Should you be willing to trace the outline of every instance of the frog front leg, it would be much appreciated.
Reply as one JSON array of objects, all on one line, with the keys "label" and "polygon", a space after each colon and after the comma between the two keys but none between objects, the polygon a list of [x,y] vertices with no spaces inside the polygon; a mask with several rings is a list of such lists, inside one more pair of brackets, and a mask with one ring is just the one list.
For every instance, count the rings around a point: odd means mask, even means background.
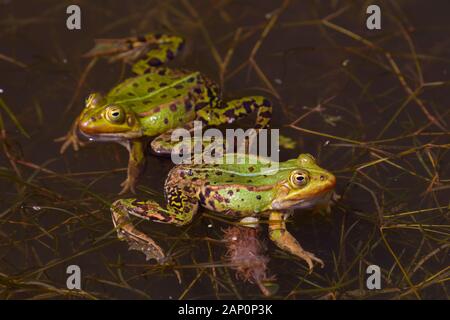
[{"label": "frog front leg", "polygon": [[80,117],[77,117],[72,124],[69,130],[66,135],[58,138],[54,139],[55,142],[62,142],[63,144],[61,145],[60,152],[62,155],[66,150],[71,144],[74,151],[78,151],[80,147],[84,146],[86,144],[80,140],[78,136],[78,124]]},{"label": "frog front leg", "polygon": [[166,190],[168,198],[169,204],[166,209],[162,208],[157,202],[151,200],[145,201],[138,201],[135,199],[124,199],[115,201],[111,206],[112,218],[118,234],[119,239],[128,241],[131,249],[137,250],[143,252],[146,256],[146,260],[155,259],[160,263],[166,262],[166,257],[162,249],[152,238],[138,230],[132,223],[130,219],[130,214],[146,220],[155,222],[173,224],[180,226],[189,223],[198,209],[198,202],[194,199],[189,198],[183,194],[181,188],[175,188],[172,190]]},{"label": "frog front leg", "polygon": [[127,148],[129,152],[129,159],[127,171],[127,177],[125,181],[121,183],[122,191],[118,194],[123,194],[129,191],[135,194],[135,188],[139,177],[143,170],[145,165],[145,161],[144,144],[142,139],[133,139],[126,144]]},{"label": "frog front leg", "polygon": [[86,143],[80,140],[78,136],[78,128],[79,122],[84,116],[86,112],[90,109],[97,108],[104,100],[103,96],[99,93],[91,93],[87,98],[85,102],[85,107],[80,115],[75,119],[66,135],[58,138],[53,141],[58,142],[63,142],[63,143],[60,149],[60,152],[62,155],[71,144],[74,150],[74,151],[78,151],[80,147],[84,146]]},{"label": "frog front leg", "polygon": [[275,211],[271,211],[269,219],[269,232],[270,238],[279,248],[288,252],[306,261],[308,265],[310,273],[312,271],[314,266],[314,262],[318,263],[322,268],[324,265],[323,261],[315,256],[314,254],[303,249],[296,239],[287,231],[285,223],[286,214],[281,212]]},{"label": "frog front leg", "polygon": [[87,57],[110,56],[110,62],[121,60],[127,63],[134,63],[132,70],[139,75],[153,71],[154,68],[166,63],[174,58],[183,47],[184,41],[181,37],[170,35],[149,33],[144,36],[133,37],[117,39],[99,39],[95,40],[95,47],[83,56]]}]

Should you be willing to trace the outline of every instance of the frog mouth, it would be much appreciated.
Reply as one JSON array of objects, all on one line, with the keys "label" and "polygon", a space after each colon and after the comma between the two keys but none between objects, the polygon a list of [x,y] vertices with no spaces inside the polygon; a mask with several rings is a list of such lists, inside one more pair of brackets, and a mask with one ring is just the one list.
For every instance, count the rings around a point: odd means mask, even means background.
[{"label": "frog mouth", "polygon": [[283,199],[272,202],[272,209],[276,210],[297,209],[307,209],[312,208],[321,203],[326,203],[330,201],[333,191],[328,189],[327,191],[317,195],[300,199]]},{"label": "frog mouth", "polygon": [[142,133],[140,132],[130,132],[132,131],[125,133],[87,133],[82,130],[78,127],[78,134],[82,137],[90,141],[101,142],[119,142],[127,140],[127,139],[138,138],[142,137]]}]

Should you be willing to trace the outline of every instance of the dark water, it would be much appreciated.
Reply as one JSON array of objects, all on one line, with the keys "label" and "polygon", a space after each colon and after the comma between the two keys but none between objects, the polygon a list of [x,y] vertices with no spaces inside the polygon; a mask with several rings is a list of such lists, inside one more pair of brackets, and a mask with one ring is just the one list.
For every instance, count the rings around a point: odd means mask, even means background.
[{"label": "dark water", "polygon": [[[450,30],[448,1],[413,1],[379,2],[382,9],[382,30],[370,31],[365,27],[365,1],[290,1],[283,10],[281,1],[126,1],[78,1],[82,11],[82,30],[69,31],[66,27],[66,7],[72,3],[61,1],[1,1],[0,5],[0,56],[0,72],[0,97],[15,116],[11,117],[3,106],[0,112],[6,129],[2,137],[0,215],[0,288],[1,298],[67,298],[71,296],[66,290],[66,267],[73,264],[81,266],[83,296],[102,298],[263,298],[255,285],[238,281],[233,271],[223,264],[224,244],[206,239],[220,240],[227,224],[214,215],[198,216],[190,226],[182,228],[141,223],[138,228],[149,233],[166,249],[174,253],[183,280],[180,285],[172,270],[156,266],[115,238],[107,204],[116,199],[127,162],[127,153],[121,146],[107,143],[91,145],[75,153],[71,149],[62,156],[54,139],[63,135],[81,109],[85,97],[92,91],[106,91],[131,73],[121,65],[99,61],[80,83],[88,61],[80,56],[91,48],[95,38],[113,38],[158,31],[183,35],[188,40],[184,53],[171,64],[201,71],[221,83],[221,73],[216,56],[223,60],[231,46],[235,48],[222,82],[225,98],[256,94],[268,95],[275,105],[273,126],[297,142],[294,150],[282,150],[280,157],[285,160],[304,152],[314,154],[322,166],[336,173],[338,180],[337,192],[341,197],[329,216],[318,216],[298,210],[288,228],[304,247],[324,260],[326,267],[308,275],[304,263],[278,250],[267,240],[271,274],[276,275],[279,288],[274,297],[294,299],[333,297],[339,298],[448,299],[449,197],[449,116]],[[147,169],[139,187],[139,197],[162,199],[162,184],[172,165],[169,159],[149,156]],[[365,269],[372,264],[380,266],[382,273],[382,290],[367,291]],[[439,120],[440,126],[430,122],[423,109]],[[252,118],[241,121],[238,126],[251,127]],[[261,46],[252,60],[250,54],[261,39]],[[309,112],[324,100],[322,112]],[[12,119],[16,118],[29,137],[22,133]],[[303,115],[296,128],[288,125]]]}]

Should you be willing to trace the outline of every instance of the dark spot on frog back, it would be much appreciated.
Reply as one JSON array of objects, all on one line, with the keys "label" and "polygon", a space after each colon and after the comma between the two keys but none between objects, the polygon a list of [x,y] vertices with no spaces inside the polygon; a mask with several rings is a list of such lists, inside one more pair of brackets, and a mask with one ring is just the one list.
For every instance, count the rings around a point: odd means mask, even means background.
[{"label": "dark spot on frog back", "polygon": [[171,60],[174,58],[174,52],[173,54],[172,50],[168,49],[167,52],[166,57]]},{"label": "dark spot on frog back", "polygon": [[153,57],[155,58],[151,58],[148,62],[149,65],[153,67],[159,66],[162,65],[162,61],[160,59]]},{"label": "dark spot on frog back", "polygon": [[192,110],[192,103],[190,101],[186,101],[185,104],[185,109],[188,113],[188,111]]},{"label": "dark spot on frog back", "polygon": [[210,103],[207,102],[200,102],[196,104],[195,107],[195,111],[197,111],[204,108],[205,107]]},{"label": "dark spot on frog back", "polygon": [[169,108],[171,108],[169,109],[173,112],[176,112],[177,108],[177,105],[174,103],[172,103]]},{"label": "dark spot on frog back", "polygon": [[233,118],[236,117],[235,113],[233,109],[230,109],[226,111],[225,110],[224,115],[229,118]]}]

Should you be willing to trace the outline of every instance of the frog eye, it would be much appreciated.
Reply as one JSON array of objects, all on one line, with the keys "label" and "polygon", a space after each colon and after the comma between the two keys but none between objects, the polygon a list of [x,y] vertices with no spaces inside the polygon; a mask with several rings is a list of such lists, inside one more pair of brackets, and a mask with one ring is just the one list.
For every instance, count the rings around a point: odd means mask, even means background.
[{"label": "frog eye", "polygon": [[125,114],[122,108],[115,106],[111,106],[106,109],[106,114],[105,112],[106,118],[107,120],[111,122],[116,124],[120,124],[124,122],[125,120]]},{"label": "frog eye", "polygon": [[303,154],[300,154],[299,158],[298,156],[298,160],[299,160],[301,165],[308,165],[316,163],[316,159],[311,154],[307,153]]},{"label": "frog eye", "polygon": [[101,99],[101,98],[100,94],[96,93],[91,93],[86,99],[85,104],[87,108],[92,108],[97,107]]},{"label": "frog eye", "polygon": [[309,178],[308,174],[304,171],[302,171],[298,170],[293,172],[290,177],[290,182],[293,186],[297,187],[301,187],[306,185],[308,183],[309,179]]}]

